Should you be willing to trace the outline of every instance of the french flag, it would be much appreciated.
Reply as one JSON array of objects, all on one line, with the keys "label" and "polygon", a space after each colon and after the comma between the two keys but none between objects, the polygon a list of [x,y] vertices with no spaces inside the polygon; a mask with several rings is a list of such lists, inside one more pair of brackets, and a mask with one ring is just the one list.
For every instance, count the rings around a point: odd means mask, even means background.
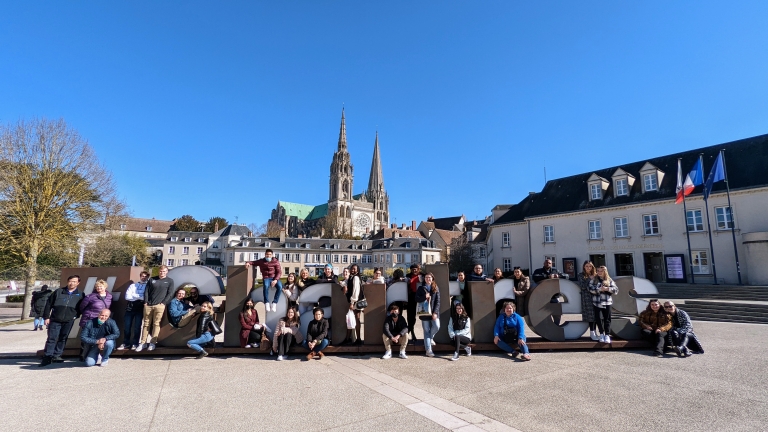
[{"label": "french flag", "polygon": [[680,159],[678,159],[678,168],[676,192],[677,192],[676,204],[679,204],[683,201],[684,197],[690,195],[696,186],[703,184],[703,171],[700,158],[695,164],[690,173],[686,175],[685,180],[682,177],[682,171]]}]

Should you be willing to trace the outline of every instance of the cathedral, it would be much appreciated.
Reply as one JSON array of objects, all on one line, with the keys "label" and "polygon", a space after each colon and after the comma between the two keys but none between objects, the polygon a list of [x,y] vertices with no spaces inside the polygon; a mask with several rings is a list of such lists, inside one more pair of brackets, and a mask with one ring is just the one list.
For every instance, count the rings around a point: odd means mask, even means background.
[{"label": "cathedral", "polygon": [[389,225],[389,198],[384,187],[377,132],[375,137],[373,154],[367,190],[354,196],[354,169],[347,147],[346,131],[344,109],[342,109],[340,130],[337,148],[333,156],[330,168],[329,193],[327,202],[319,205],[309,205],[283,201],[278,201],[277,206],[271,213],[270,224],[285,229],[288,237],[331,235],[328,231],[333,230],[336,234],[364,238]]}]

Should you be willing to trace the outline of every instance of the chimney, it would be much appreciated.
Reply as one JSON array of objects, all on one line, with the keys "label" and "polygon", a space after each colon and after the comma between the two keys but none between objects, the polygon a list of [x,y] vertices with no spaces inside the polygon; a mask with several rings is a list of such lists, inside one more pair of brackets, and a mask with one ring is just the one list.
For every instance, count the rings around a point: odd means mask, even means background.
[{"label": "chimney", "polygon": [[217,232],[219,230],[218,225],[218,220],[215,224],[214,228],[214,232]]},{"label": "chimney", "polygon": [[535,192],[529,192],[529,197],[532,196],[533,196],[537,193]]},{"label": "chimney", "polygon": [[247,236],[249,237],[253,237],[253,235],[252,231],[248,231],[248,232]]},{"label": "chimney", "polygon": [[411,226],[411,230],[415,231],[416,229],[416,221],[414,220],[412,220]]},{"label": "chimney", "polygon": [[396,229],[396,224],[392,223],[390,227],[392,228],[390,229]]},{"label": "chimney", "polygon": [[299,234],[298,237],[298,238],[303,239],[304,237],[304,235],[303,234]]},{"label": "chimney", "polygon": [[286,232],[285,228],[281,228],[279,236],[280,242],[285,242],[286,236]]},{"label": "chimney", "polygon": [[428,219],[428,221],[432,221],[434,219],[433,216],[429,216]]},{"label": "chimney", "polygon": [[401,224],[401,228],[399,229],[405,230],[405,224],[403,224],[405,223]]}]

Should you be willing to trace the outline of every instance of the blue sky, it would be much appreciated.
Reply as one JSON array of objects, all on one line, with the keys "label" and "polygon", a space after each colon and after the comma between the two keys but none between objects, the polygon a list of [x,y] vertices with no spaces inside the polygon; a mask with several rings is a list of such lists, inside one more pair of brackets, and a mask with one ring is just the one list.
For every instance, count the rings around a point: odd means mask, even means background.
[{"label": "blue sky", "polygon": [[608,2],[603,1],[485,2],[82,2],[6,2],[0,15],[0,123],[35,117],[63,118],[89,140],[102,162],[112,170],[119,191],[137,217],[173,218],[188,213],[202,220],[217,215],[244,223],[264,223],[278,200],[320,205],[327,200],[329,166],[336,147],[341,107],[346,106],[348,143],[355,170],[355,194],[367,186],[375,133],[379,131],[385,185],[390,195],[392,223],[464,214],[471,219],[485,216],[496,203],[515,203],[544,184],[544,165],[551,179],[708,145],[768,133],[768,1]]}]

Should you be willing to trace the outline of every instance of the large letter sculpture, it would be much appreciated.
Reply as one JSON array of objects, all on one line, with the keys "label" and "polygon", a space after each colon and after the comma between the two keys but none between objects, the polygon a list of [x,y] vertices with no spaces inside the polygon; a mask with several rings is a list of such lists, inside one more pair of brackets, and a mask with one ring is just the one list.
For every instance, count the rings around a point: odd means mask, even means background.
[{"label": "large letter sculpture", "polygon": [[[613,310],[621,314],[636,316],[640,314],[648,305],[648,301],[632,297],[638,294],[649,295],[658,294],[657,288],[650,280],[629,276],[624,277],[618,277],[614,279],[620,292],[613,299]],[[641,330],[639,326],[628,318],[624,317],[617,317],[612,319],[611,332],[616,336],[622,339],[628,340],[641,339]]]},{"label": "large letter sculpture", "polygon": [[[555,323],[552,316],[559,316],[565,314],[581,314],[581,296],[580,287],[574,283],[564,279],[548,279],[543,281],[529,292],[527,301],[528,313],[526,321],[536,334],[550,341],[561,341],[577,339],[583,335],[588,327],[588,323],[581,321],[569,321],[562,324]],[[563,303],[552,303],[551,299],[557,294],[561,294],[567,300]]]}]

